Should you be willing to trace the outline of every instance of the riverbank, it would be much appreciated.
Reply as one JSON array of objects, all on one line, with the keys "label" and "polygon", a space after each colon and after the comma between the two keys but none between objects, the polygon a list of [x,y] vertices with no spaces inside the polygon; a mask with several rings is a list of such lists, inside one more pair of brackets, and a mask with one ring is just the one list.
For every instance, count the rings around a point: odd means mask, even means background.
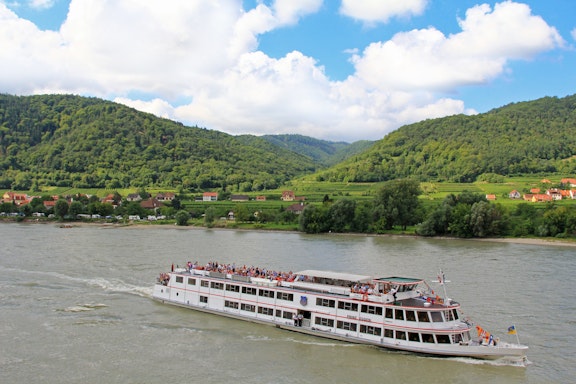
[{"label": "riverbank", "polygon": [[[132,228],[137,229],[152,228],[156,229],[161,228],[172,229],[176,228],[182,230],[205,230],[209,228],[201,226],[178,226],[171,224],[163,224],[121,223],[102,223],[95,222],[91,223],[85,222],[60,223],[52,221],[42,220],[24,220],[19,223],[34,224],[52,224],[61,225],[62,228],[71,228],[85,226],[98,226],[104,228]],[[437,239],[458,240],[464,240],[488,242],[513,243],[520,244],[550,246],[576,247],[576,240],[551,238],[474,238],[466,239],[447,237],[436,237]],[[374,234],[352,233],[327,233],[326,236],[337,236],[341,235],[352,236],[396,237],[417,238],[423,237],[411,234]],[[300,233],[299,231],[258,228],[235,228],[213,227],[212,230],[225,231],[248,231],[269,232]],[[15,220],[5,220],[0,220],[3,223],[16,223]]]}]

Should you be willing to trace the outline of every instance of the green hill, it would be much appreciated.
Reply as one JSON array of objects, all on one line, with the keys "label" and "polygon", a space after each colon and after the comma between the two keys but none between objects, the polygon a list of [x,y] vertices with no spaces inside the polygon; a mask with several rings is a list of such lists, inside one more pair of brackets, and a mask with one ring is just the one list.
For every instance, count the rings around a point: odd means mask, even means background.
[{"label": "green hill", "polygon": [[274,145],[263,139],[255,137],[247,144],[240,138],[212,130],[190,127],[135,110],[126,106],[98,99],[67,95],[19,96],[0,95],[0,188],[7,188],[27,190],[39,185],[85,188],[119,188],[153,186],[174,187],[182,186],[189,189],[206,189],[227,187],[231,190],[246,191],[275,188],[291,178],[318,170],[316,163],[307,157]]},{"label": "green hill", "polygon": [[471,182],[483,174],[518,175],[561,172],[568,175],[576,171],[576,95],[563,98],[547,97],[533,101],[511,104],[482,114],[471,116],[460,115],[428,120],[402,127],[377,142],[368,150],[314,176],[318,180],[360,182],[375,182],[407,177],[416,177],[420,180]]},{"label": "green hill", "polygon": [[293,134],[286,134],[282,135],[265,135],[261,137],[277,146],[285,148],[297,153],[310,157],[315,161],[326,166],[331,166],[341,162],[349,157],[364,151],[372,145],[372,141],[363,140],[352,143],[327,141],[301,135]]}]

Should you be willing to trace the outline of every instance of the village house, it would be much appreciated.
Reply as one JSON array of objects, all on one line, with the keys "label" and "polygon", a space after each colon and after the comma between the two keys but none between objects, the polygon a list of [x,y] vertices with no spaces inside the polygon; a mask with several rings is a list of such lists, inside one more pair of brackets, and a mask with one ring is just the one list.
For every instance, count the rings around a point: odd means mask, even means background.
[{"label": "village house", "polygon": [[287,211],[291,212],[297,215],[301,214],[305,208],[304,203],[296,203],[298,204],[293,204],[286,208],[286,212]]},{"label": "village house", "polygon": [[156,209],[164,206],[164,204],[154,198],[152,198],[140,202],[140,206],[145,209],[155,210]]},{"label": "village house", "polygon": [[126,200],[130,202],[134,202],[141,201],[142,199],[142,197],[137,193],[130,193],[126,198]]},{"label": "village house", "polygon": [[303,196],[295,196],[294,192],[292,191],[283,191],[282,193],[281,200],[284,201],[305,201],[305,197]]},{"label": "village house", "polygon": [[245,195],[231,195],[230,198],[231,201],[236,202],[244,202],[249,201],[249,196]]},{"label": "village house", "polygon": [[561,184],[568,186],[570,188],[576,188],[576,179],[572,178],[565,178],[561,180]]},{"label": "village house", "polygon": [[31,197],[26,194],[17,193],[9,191],[4,193],[3,197],[2,202],[7,203],[12,203],[18,206],[24,205],[29,203],[32,199]]},{"label": "village house", "polygon": [[540,188],[531,188],[530,191],[531,194],[539,194],[540,192]]},{"label": "village house", "polygon": [[494,194],[487,194],[486,197],[487,200],[490,201],[495,201],[496,199],[496,195]]},{"label": "village house", "polygon": [[294,201],[295,199],[295,195],[293,191],[283,191],[282,193],[281,200],[284,201]]},{"label": "village house", "polygon": [[550,195],[544,194],[534,194],[531,200],[533,202],[550,202],[552,201],[552,197]]},{"label": "village house", "polygon": [[256,201],[266,201],[266,196],[262,195],[258,196],[256,196]]},{"label": "village house", "polygon": [[562,194],[559,189],[553,188],[546,191],[546,195],[550,196],[552,199],[553,200],[562,200]]},{"label": "village house", "polygon": [[514,190],[510,192],[508,196],[509,196],[510,199],[520,199],[521,197],[520,191]]},{"label": "village house", "polygon": [[216,192],[204,192],[203,195],[203,201],[206,202],[217,201],[218,199],[218,193]]},{"label": "village house", "polygon": [[175,198],[175,194],[171,192],[160,192],[162,193],[158,193],[156,197],[156,200],[165,202],[168,201],[173,201]]}]

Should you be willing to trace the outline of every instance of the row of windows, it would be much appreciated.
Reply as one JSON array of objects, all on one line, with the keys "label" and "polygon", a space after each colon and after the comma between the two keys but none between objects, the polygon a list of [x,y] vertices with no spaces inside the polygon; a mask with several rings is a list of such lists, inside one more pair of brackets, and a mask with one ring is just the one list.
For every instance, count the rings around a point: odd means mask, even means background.
[{"label": "row of windows", "polygon": [[[389,338],[419,342],[429,343],[450,344],[450,335],[437,335],[426,333],[409,332],[384,328],[384,337]],[[382,336],[382,328],[361,324],[360,327],[360,333],[362,333],[379,336]],[[357,324],[343,321],[337,321],[337,328],[355,332],[357,329]],[[331,319],[316,318],[316,324],[332,326],[333,322],[328,321]],[[462,340],[461,335],[455,335],[456,340]]]},{"label": "row of windows", "polygon": [[[385,317],[389,319],[424,322],[444,322],[441,312],[437,311],[429,312],[389,308],[385,308]],[[201,287],[223,290],[225,286],[226,290],[232,292],[240,292],[240,286],[231,284],[226,284],[218,282],[210,282],[206,280],[201,280]],[[243,294],[256,295],[263,297],[274,298],[274,291],[243,286],[241,290]],[[363,304],[360,309],[362,313],[382,315],[382,307]],[[358,304],[352,302],[338,301],[338,308],[355,312],[358,312]],[[316,298],[316,305],[326,307],[335,308],[336,304],[334,299]],[[444,318],[448,321],[456,320],[459,318],[456,309],[445,311]],[[293,301],[293,294],[282,292],[277,292],[277,298],[281,300]],[[192,278],[188,278],[188,285],[196,285],[196,279]],[[183,283],[183,276],[176,276],[176,283]]]},{"label": "row of windows", "polygon": [[[239,293],[240,291],[244,294],[253,295],[258,295],[262,297],[274,298],[274,291],[270,290],[262,289],[258,290],[257,288],[251,287],[242,286],[230,284],[226,284],[219,282],[210,282],[206,280],[201,280],[201,286],[206,288],[211,287],[209,288],[221,290],[226,289],[226,291],[235,292]],[[282,292],[277,292],[277,298],[281,300],[293,301],[293,294]],[[188,278],[188,285],[196,285],[196,279]],[[184,282],[182,276],[176,276],[176,282],[180,283]]]},{"label": "row of windows", "polygon": [[[274,314],[274,308],[262,307],[261,306],[257,307],[255,305],[247,304],[239,304],[238,302],[226,300],[224,304],[226,308],[236,309],[240,308],[242,311],[253,312],[257,312],[264,315],[273,316]],[[292,319],[293,313],[286,311],[276,310],[276,317],[281,317],[283,318]]]}]

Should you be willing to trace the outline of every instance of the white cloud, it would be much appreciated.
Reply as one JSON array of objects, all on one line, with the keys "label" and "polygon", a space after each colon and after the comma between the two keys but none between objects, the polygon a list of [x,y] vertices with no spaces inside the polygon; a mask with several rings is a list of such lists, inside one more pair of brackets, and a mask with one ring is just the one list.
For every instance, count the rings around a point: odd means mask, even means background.
[{"label": "white cloud", "polygon": [[323,0],[276,0],[273,6],[279,25],[289,25],[297,23],[300,18],[318,11],[322,5]]},{"label": "white cloud", "polygon": [[[509,2],[496,5],[493,10],[486,6],[472,7],[460,23],[463,32],[447,36],[434,28],[398,33],[391,40],[369,44],[362,52],[352,55],[356,73],[344,81],[331,81],[316,60],[297,51],[275,59],[258,50],[258,39],[262,34],[297,23],[300,18],[320,10],[322,0],[279,0],[268,6],[262,2],[252,9],[244,11],[241,0],[168,0],[164,2],[149,0],[72,0],[67,18],[59,31],[42,31],[30,22],[19,18],[0,2],[0,60],[3,64],[0,74],[0,91],[21,94],[66,92],[110,98],[138,109],[184,122],[235,134],[244,133],[262,134],[295,133],[336,140],[378,139],[401,125],[424,119],[460,113],[473,113],[459,100],[439,96],[436,91],[453,91],[461,85],[484,83],[502,74],[509,60],[528,59],[541,52],[563,44],[559,34],[540,18],[531,15],[528,6]],[[417,14],[426,2],[393,2],[408,5],[389,14]],[[149,102],[128,97],[146,93]],[[365,7],[392,2],[359,2]]]},{"label": "white cloud", "polygon": [[413,15],[418,15],[422,14],[429,0],[342,0],[340,13],[346,16],[369,23],[378,22],[388,22],[391,17],[407,17]]},{"label": "white cloud", "polygon": [[448,36],[434,28],[398,33],[390,41],[373,43],[366,48],[361,56],[356,54],[352,59],[356,67],[358,77],[371,87],[378,89],[449,91],[459,86],[484,83],[501,74],[510,60],[531,58],[540,52],[560,46],[564,43],[556,29],[547,25],[540,17],[531,15],[528,7],[523,4],[507,2],[496,5],[492,12],[488,5],[477,6],[467,11],[465,20],[460,20],[462,32]]}]

